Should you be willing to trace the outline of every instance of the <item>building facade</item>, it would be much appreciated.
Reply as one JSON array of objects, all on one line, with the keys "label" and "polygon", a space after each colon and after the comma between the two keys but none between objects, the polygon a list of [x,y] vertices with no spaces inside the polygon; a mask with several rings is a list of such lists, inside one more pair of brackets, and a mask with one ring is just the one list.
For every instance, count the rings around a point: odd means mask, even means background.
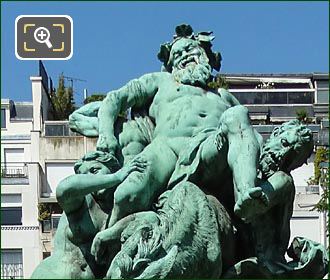
[{"label": "building facade", "polygon": [[[1,110],[1,159],[1,196],[1,236],[1,278],[28,278],[40,261],[50,255],[53,249],[53,237],[56,230],[59,218],[62,212],[56,201],[55,192],[59,181],[74,173],[73,166],[75,161],[80,158],[88,151],[95,150],[96,139],[86,138],[71,132],[66,121],[54,121],[48,87],[48,75],[41,64],[39,76],[30,78],[32,86],[32,102],[22,103],[2,99]],[[238,98],[240,102],[248,108],[252,123],[266,140],[275,126],[297,117],[297,111],[308,117],[309,127],[313,132],[315,147],[328,145],[328,114],[329,78],[328,74],[286,74],[274,75],[244,74],[222,74],[230,92]],[[327,242],[325,231],[326,215],[311,210],[322,194],[322,189],[318,185],[312,186],[306,182],[314,175],[314,155],[312,155],[307,164],[292,172],[296,187],[296,196],[291,224],[292,237],[301,235],[324,244]]]},{"label": "building facade", "polygon": [[1,210],[1,278],[25,278],[30,276],[33,268],[37,265],[40,260],[39,228],[37,202],[38,204],[38,185],[36,172],[38,168],[38,163],[33,163],[32,156],[33,151],[31,133],[33,129],[33,107],[32,102],[13,102],[9,100],[2,100],[1,105]]}]

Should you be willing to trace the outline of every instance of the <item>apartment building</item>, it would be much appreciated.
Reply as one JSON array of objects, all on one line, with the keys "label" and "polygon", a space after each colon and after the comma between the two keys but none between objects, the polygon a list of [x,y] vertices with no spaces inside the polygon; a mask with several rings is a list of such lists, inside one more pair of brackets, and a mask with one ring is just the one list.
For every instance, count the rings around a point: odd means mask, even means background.
[{"label": "apartment building", "polygon": [[[1,109],[1,144],[1,178],[2,188],[1,211],[2,215],[1,234],[1,278],[28,278],[41,260],[50,255],[53,249],[53,237],[62,211],[56,201],[55,193],[58,182],[64,178],[74,173],[73,168],[74,162],[87,152],[95,149],[96,139],[86,138],[71,132],[66,121],[54,121],[48,87],[49,78],[43,65],[39,63],[39,76],[30,78],[32,87],[32,102],[15,102],[8,100],[2,100]],[[239,74],[224,74],[229,89],[249,110],[252,123],[266,140],[275,126],[285,121],[296,118],[296,110],[305,110],[311,120],[309,126],[313,131],[315,146],[328,146],[328,108],[329,78],[327,74],[283,74],[279,75]],[[291,221],[292,236],[301,235],[326,244],[325,227],[325,215],[310,210],[320,198],[322,190],[319,186],[309,186],[306,181],[314,174],[313,155],[305,165],[293,172],[296,188],[296,197],[293,217]]]},{"label": "apartment building", "polygon": [[44,121],[52,117],[51,102],[47,91],[48,87],[48,77],[42,64],[40,61],[39,70],[39,76],[35,77],[30,77],[31,82],[32,102],[15,102],[11,100],[2,99],[1,104],[1,279],[25,278],[29,278],[35,268],[40,262],[42,258],[41,230],[38,211],[40,195],[41,182],[40,153],[39,141]]},{"label": "apartment building", "polygon": [[29,277],[33,268],[40,262],[39,228],[37,202],[38,202],[38,195],[36,186],[38,186],[36,173],[38,168],[38,163],[33,161],[32,156],[33,151],[31,135],[33,128],[33,106],[32,102],[14,102],[10,100],[2,100],[1,105],[1,279]]}]

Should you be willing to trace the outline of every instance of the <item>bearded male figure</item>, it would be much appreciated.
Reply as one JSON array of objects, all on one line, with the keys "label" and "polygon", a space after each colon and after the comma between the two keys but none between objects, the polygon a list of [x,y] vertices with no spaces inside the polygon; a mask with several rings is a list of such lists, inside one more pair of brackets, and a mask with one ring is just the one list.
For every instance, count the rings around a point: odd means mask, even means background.
[{"label": "bearded male figure", "polygon": [[[238,101],[226,90],[215,92],[208,89],[207,85],[211,78],[212,69],[220,70],[220,54],[211,52],[212,32],[205,32],[194,35],[192,28],[188,25],[181,25],[176,28],[176,35],[173,42],[162,45],[158,57],[164,64],[164,72],[147,74],[130,82],[120,89],[109,92],[107,96],[102,102],[98,112],[99,124],[99,137],[97,145],[97,149],[115,154],[118,144],[114,134],[114,123],[119,113],[131,107],[136,108],[142,108],[149,104],[148,114],[155,123],[154,137],[152,141],[139,155],[150,164],[143,173],[132,172],[118,187],[114,195],[114,206],[108,226],[111,227],[118,220],[132,213],[149,209],[157,197],[167,189],[169,185],[176,185],[183,178],[172,176],[178,173],[187,156],[186,149],[193,143],[200,143],[208,139],[211,143],[209,152],[206,148],[200,156],[203,162],[214,161],[210,157],[214,157],[215,149],[217,159],[216,174],[221,174],[228,169],[232,172],[235,189],[235,211],[243,218],[247,218],[241,208],[263,209],[266,203],[262,189],[255,187],[257,165],[260,144],[257,135],[250,124],[246,108],[240,105]],[[254,211],[249,211],[248,215],[254,215]],[[179,160],[181,165],[176,165]],[[186,160],[191,163],[191,159]]]}]

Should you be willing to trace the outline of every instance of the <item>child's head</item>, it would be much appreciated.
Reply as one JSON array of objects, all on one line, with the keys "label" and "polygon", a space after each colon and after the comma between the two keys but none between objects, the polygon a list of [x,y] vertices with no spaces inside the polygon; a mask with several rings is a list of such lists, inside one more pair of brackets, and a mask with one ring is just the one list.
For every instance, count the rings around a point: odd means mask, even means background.
[{"label": "child's head", "polygon": [[74,170],[76,174],[108,174],[116,172],[120,167],[120,165],[117,159],[111,154],[100,151],[92,151],[94,152],[89,152],[82,157],[81,159],[76,162],[74,166]]}]

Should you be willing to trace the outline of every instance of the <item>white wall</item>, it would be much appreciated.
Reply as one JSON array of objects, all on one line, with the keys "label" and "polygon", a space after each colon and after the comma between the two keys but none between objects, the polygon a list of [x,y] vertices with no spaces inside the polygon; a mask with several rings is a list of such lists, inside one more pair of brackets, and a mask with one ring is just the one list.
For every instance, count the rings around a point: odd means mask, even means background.
[{"label": "white wall", "polygon": [[290,223],[291,227],[291,234],[290,243],[295,236],[305,237],[315,241],[324,244],[324,240],[323,236],[324,226],[321,219],[321,215],[316,211],[312,211],[313,207],[320,200],[320,195],[316,193],[306,193],[307,182],[310,178],[314,176],[314,162],[315,154],[312,154],[308,160],[308,164],[305,164],[295,170],[291,172],[296,188],[296,194],[294,203],[294,207],[293,216]]},{"label": "white wall", "polygon": [[[1,130],[1,134],[4,135],[29,135],[32,128],[32,121],[9,121],[7,119],[7,128],[2,128]],[[5,110],[8,111],[9,113],[9,110]]]},{"label": "white wall", "polygon": [[324,241],[320,239],[320,230],[321,226],[320,224],[320,220],[318,216],[313,216],[311,217],[293,217],[290,222],[291,229],[291,233],[290,244],[294,237],[304,237],[320,243]]},{"label": "white wall", "polygon": [[40,158],[41,162],[51,160],[70,160],[74,161],[80,158],[84,155],[84,137],[41,137],[40,140]]},{"label": "white wall", "polygon": [[305,186],[309,185],[307,183],[308,179],[314,175],[314,164],[315,163],[311,162],[306,165],[307,164],[305,164],[298,168],[290,172],[294,180],[295,186]]},{"label": "white wall", "polygon": [[292,218],[290,223],[291,225],[291,234],[290,243],[295,236],[305,237],[315,241],[324,244],[324,239],[322,236],[324,230],[321,219],[321,215],[317,211],[313,210],[314,205],[318,202],[320,198],[320,194],[313,194],[299,193],[295,195],[294,206],[294,210]]},{"label": "white wall", "polygon": [[74,174],[74,167],[73,169],[74,164],[72,161],[71,163],[65,162],[48,162],[47,161],[46,166],[46,167],[47,188],[49,187],[50,191],[49,193],[51,196],[55,196],[58,183],[65,178],[69,176]]},{"label": "white wall", "polygon": [[40,257],[39,234],[39,230],[36,228],[24,228],[22,227],[18,230],[14,229],[14,230],[7,227],[2,227],[1,232],[1,248],[6,249],[17,249],[21,248],[23,255],[23,269],[24,279],[28,279],[31,275],[33,271],[40,262]]}]

